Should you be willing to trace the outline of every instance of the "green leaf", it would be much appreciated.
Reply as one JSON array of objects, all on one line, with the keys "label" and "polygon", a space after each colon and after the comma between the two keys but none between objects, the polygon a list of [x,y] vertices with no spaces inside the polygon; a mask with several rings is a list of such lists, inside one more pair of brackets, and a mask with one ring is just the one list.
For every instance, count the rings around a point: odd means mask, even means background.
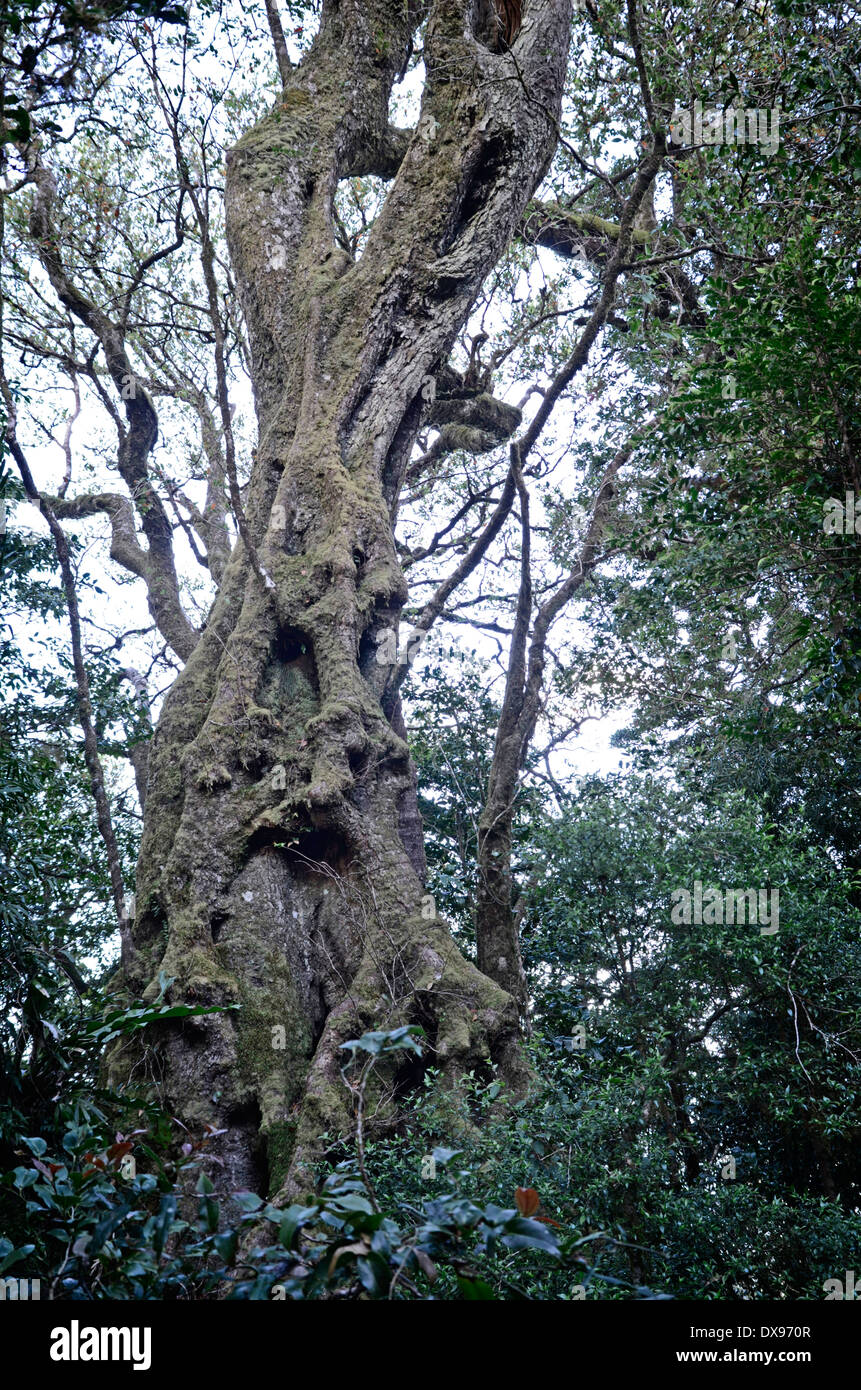
[{"label": "green leaf", "polygon": [[233,1193],[233,1200],[244,1212],[249,1213],[258,1211],[264,1204],[263,1199],[255,1193],[248,1191]]},{"label": "green leaf", "polygon": [[462,1298],[471,1301],[476,1300],[487,1301],[496,1300],[496,1295],[493,1289],[484,1281],[478,1278],[468,1278],[461,1276],[457,1276],[457,1286]]}]

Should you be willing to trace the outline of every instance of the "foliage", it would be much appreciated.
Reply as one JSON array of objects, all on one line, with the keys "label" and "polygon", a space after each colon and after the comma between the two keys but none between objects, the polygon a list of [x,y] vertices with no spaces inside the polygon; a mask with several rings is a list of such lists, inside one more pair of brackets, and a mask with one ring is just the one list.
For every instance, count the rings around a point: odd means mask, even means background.
[{"label": "foliage", "polygon": [[[23,1162],[3,1178],[7,1193],[15,1192],[24,1206],[23,1237],[0,1242],[0,1274],[25,1262],[29,1276],[48,1280],[54,1297],[76,1300],[203,1297],[215,1290],[234,1299],[349,1297],[426,1297],[493,1298],[511,1282],[498,1271],[498,1261],[514,1252],[541,1252],[555,1262],[579,1262],[578,1243],[568,1232],[557,1237],[547,1224],[522,1213],[529,1194],[518,1193],[515,1208],[476,1204],[453,1192],[426,1200],[418,1210],[401,1201],[390,1216],[381,1212],[351,1160],[343,1162],[306,1204],[279,1207],[250,1192],[236,1194],[240,1217],[225,1222],[210,1179],[200,1170],[195,1186],[197,1215],[184,1215],[193,1199],[188,1179],[204,1160],[207,1136],[186,1145],[177,1161],[163,1160],[163,1132],[145,1126],[109,1141],[89,1123],[78,1123],[67,1128],[55,1153],[41,1136],[21,1138]],[[422,1051],[411,1029],[369,1033],[344,1045],[354,1060],[360,1052],[371,1060],[404,1049]],[[133,1031],[159,1019],[203,1011],[164,1008],[110,1016],[105,1026]],[[437,1146],[431,1158],[442,1170],[457,1154]],[[142,1173],[125,1168],[132,1153],[152,1169]]]}]

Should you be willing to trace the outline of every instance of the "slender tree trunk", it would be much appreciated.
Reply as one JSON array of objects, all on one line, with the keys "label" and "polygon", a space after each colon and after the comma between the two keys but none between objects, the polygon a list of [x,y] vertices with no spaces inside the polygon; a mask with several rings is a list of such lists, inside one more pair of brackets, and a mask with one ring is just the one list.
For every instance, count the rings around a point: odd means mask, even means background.
[{"label": "slender tree trunk", "polygon": [[[530,636],[533,601],[531,574],[529,496],[520,466],[524,447],[517,441],[512,446],[512,465],[521,506],[521,576],[503,700],[489,775],[487,792],[478,832],[476,925],[477,961],[480,969],[513,996],[518,1006],[523,1027],[528,1032],[528,984],[522,961],[518,916],[515,912],[511,858],[517,793],[541,707],[547,641],[553,622],[589,577],[601,557],[601,543],[610,513],[616,474],[630,456],[630,446],[619,451],[604,473],[575,567],[538,609]],[[583,337],[560,375],[569,374],[572,363],[587,360]]]},{"label": "slender tree trunk", "polygon": [[476,912],[477,961],[480,969],[507,990],[517,1002],[523,1024],[527,1026],[528,989],[521,955],[518,923],[514,913],[511,857],[517,788],[537,716],[539,683],[529,707],[526,703],[527,671],[527,643],[532,607],[531,548],[529,497],[521,470],[519,445],[512,445],[512,468],[520,501],[521,521],[521,568],[519,592],[502,705],[489,776],[487,794],[479,824],[477,865],[478,885]]},{"label": "slender tree trunk", "polygon": [[[245,511],[257,565],[238,541],[198,645],[165,702],[150,754],[130,984],[156,995],[160,971],[173,978],[172,999],[240,1005],[239,1010],[166,1026],[154,1052],[163,1096],[186,1126],[226,1131],[214,1144],[220,1187],[298,1191],[309,1184],[321,1133],[342,1134],[350,1125],[349,1095],[340,1077],[341,1043],[370,1027],[422,1022],[445,1083],[466,1069],[498,1063],[515,1083],[522,1077],[515,1001],[459,954],[424,892],[424,860],[413,773],[383,633],[396,628],[406,594],[390,520],[423,411],[485,276],[502,254],[554,149],[570,26],[570,0],[530,0],[510,50],[478,41],[468,0],[433,3],[425,43],[427,79],[419,125],[409,140],[388,125],[388,99],[425,6],[401,0],[334,0],[323,5],[320,35],[302,66],[288,73],[279,104],[229,152],[226,181],[228,241],[251,344],[259,440]],[[390,173],[405,149],[385,203],[356,265],[336,247],[331,209],[339,178],[351,173]]]},{"label": "slender tree trunk", "polygon": [[[538,609],[530,635],[533,600],[531,576],[529,498],[522,468],[560,396],[587,362],[591,349],[613,308],[618,280],[632,248],[635,221],[645,199],[651,196],[654,181],[666,153],[664,137],[656,129],[650,149],[641,162],[617,227],[611,228],[617,243],[603,270],[600,296],[571,354],[556,375],[527,429],[511,446],[511,476],[519,493],[521,512],[521,577],[502,706],[478,837],[478,889],[476,911],[477,958],[480,969],[514,997],[527,1028],[528,989],[521,954],[519,924],[513,907],[511,856],[517,788],[541,707],[547,638],[554,621],[598,564],[617,472],[630,456],[631,447],[622,448],[608,467],[600,485],[575,567]],[[629,6],[632,45],[639,51],[633,11]]]}]

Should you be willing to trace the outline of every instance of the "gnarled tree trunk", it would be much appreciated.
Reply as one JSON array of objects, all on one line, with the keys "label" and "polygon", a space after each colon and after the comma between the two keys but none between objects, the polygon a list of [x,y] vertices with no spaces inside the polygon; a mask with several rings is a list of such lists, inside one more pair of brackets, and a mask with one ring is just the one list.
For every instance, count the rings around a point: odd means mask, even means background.
[{"label": "gnarled tree trunk", "polygon": [[[422,1022],[444,1076],[496,1061],[514,1078],[520,1071],[517,1009],[510,995],[461,956],[425,896],[423,851],[411,763],[382,633],[396,627],[407,593],[393,541],[392,518],[420,419],[481,284],[505,248],[554,149],[571,21],[571,0],[528,0],[503,35],[470,0],[439,0],[431,5],[425,45],[426,83],[418,127],[409,137],[388,125],[388,98],[427,6],[404,0],[329,0],[311,54],[286,77],[282,100],[229,154],[226,181],[227,236],[251,344],[259,440],[245,511],[257,565],[240,540],[228,562],[214,608],[186,667],[168,696],[152,743],[129,981],[154,995],[160,970],[173,977],[172,999],[242,1006],[167,1030],[158,1045],[164,1095],[185,1124],[226,1130],[219,1141],[220,1186],[298,1190],[307,1184],[319,1134],[349,1128],[349,1096],[339,1077],[341,1042],[370,1027]],[[354,264],[335,246],[332,210],[338,179],[362,171],[395,176],[360,260]]]}]

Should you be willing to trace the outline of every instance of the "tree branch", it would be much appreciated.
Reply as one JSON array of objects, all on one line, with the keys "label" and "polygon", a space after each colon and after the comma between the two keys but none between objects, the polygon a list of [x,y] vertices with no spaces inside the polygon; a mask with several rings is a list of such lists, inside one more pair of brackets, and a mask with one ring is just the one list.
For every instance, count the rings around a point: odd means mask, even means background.
[{"label": "tree branch", "polygon": [[265,0],[266,13],[274,48],[276,60],[282,83],[286,87],[293,70],[293,66],[289,57],[283,28],[277,6],[276,0]]}]

